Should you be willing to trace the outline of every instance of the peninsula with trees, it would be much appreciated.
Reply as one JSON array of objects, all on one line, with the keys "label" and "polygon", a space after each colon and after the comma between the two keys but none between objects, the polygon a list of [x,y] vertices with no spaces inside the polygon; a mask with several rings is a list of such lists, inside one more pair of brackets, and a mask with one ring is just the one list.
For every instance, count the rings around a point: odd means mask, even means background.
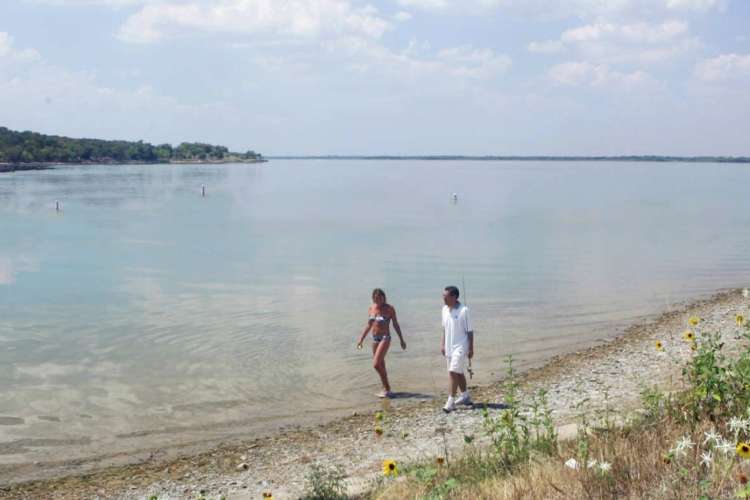
[{"label": "peninsula with trees", "polygon": [[0,126],[0,172],[7,171],[43,168],[56,164],[86,164],[165,163],[252,163],[266,161],[261,154],[251,151],[241,153],[229,151],[228,147],[201,143],[184,142],[175,147],[169,144],[153,145],[147,142],[91,139],[78,139],[52,135],[47,135],[29,131],[18,132]]}]

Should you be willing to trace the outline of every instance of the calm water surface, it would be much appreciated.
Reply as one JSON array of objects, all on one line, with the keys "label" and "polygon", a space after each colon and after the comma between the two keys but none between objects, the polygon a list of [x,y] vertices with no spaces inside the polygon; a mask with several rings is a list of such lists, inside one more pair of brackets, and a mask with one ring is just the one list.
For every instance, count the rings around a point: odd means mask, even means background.
[{"label": "calm water surface", "polygon": [[397,310],[410,348],[404,353],[394,344],[388,359],[394,390],[433,396],[443,391],[445,377],[438,343],[442,286],[465,283],[477,334],[476,380],[487,381],[500,375],[504,355],[514,353],[523,367],[613,336],[633,320],[659,312],[675,302],[750,283],[750,170],[747,165],[626,163],[365,161],[279,161],[258,165],[186,166],[87,166],[0,175],[0,464],[84,457],[261,433],[282,425],[328,418],[372,403],[378,386],[367,352],[353,349],[364,323],[372,287],[383,287]]}]

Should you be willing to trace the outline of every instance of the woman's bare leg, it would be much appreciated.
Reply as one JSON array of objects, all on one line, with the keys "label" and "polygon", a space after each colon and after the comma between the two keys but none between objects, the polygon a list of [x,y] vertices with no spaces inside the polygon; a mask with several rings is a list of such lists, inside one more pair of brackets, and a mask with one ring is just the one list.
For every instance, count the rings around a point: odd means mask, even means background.
[{"label": "woman's bare leg", "polygon": [[390,340],[382,340],[382,341],[373,345],[373,367],[378,373],[380,377],[382,385],[385,391],[390,391],[390,385],[388,379],[385,362],[385,357],[390,345]]}]

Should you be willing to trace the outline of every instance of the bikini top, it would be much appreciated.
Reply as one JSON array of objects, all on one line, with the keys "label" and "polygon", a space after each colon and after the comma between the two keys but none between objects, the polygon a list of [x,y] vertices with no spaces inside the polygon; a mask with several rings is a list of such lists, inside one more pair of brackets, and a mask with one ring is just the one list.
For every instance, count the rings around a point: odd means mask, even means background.
[{"label": "bikini top", "polygon": [[390,319],[385,317],[380,314],[376,314],[378,315],[370,315],[369,317],[369,321],[375,321],[379,323],[384,323]]}]

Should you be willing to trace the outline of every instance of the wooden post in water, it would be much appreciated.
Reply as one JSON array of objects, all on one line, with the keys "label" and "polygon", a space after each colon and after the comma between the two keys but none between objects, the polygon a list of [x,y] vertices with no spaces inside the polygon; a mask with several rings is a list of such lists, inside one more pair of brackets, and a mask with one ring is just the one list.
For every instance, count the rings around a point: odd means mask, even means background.
[{"label": "wooden post in water", "polygon": [[56,212],[60,213],[60,204],[59,200],[56,200],[55,202]]},{"label": "wooden post in water", "polygon": [[206,192],[206,188],[205,184],[203,184],[201,189],[202,197],[205,197]]}]

